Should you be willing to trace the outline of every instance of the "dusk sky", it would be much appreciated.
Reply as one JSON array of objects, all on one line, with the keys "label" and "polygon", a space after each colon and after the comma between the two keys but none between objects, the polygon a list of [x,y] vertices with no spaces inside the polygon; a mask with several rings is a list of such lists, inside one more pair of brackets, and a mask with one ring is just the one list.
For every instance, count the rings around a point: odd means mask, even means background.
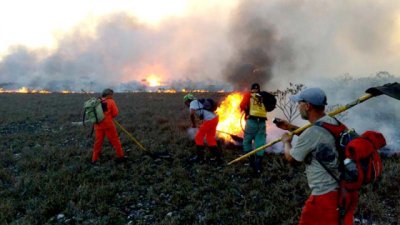
[{"label": "dusk sky", "polygon": [[304,82],[320,77],[338,77],[347,74],[356,77],[373,75],[382,70],[397,76],[400,72],[400,1],[357,0],[349,1],[291,0],[260,1],[256,0],[189,0],[103,1],[15,0],[3,2],[0,11],[0,88],[28,87],[62,89],[91,84],[99,88],[133,82],[145,82],[149,85],[167,85],[174,81],[213,82],[226,83],[240,89],[255,81],[272,86],[282,86],[290,82]]}]

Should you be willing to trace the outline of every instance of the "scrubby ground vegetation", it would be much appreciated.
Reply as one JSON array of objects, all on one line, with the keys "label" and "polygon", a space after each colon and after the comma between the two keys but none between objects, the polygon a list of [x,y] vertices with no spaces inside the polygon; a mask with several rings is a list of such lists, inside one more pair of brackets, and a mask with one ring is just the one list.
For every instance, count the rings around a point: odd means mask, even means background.
[{"label": "scrubby ground vegetation", "polygon": [[[253,177],[251,171],[243,162],[228,166],[216,166],[212,162],[202,165],[189,165],[187,160],[195,150],[193,141],[188,138],[186,131],[189,124],[188,113],[182,102],[183,94],[127,93],[114,95],[120,110],[119,122],[151,152],[168,151],[173,157],[169,160],[152,158],[142,152],[124,133],[120,132],[121,142],[129,160],[121,165],[114,162],[115,152],[106,140],[99,166],[90,165],[93,137],[87,137],[91,129],[71,124],[82,120],[82,103],[89,97],[84,94],[0,94],[0,224],[230,224],[297,224],[301,209],[309,193],[303,167],[294,168],[287,165],[281,154],[267,154],[264,163],[265,169],[260,177]],[[366,224],[398,224],[400,219],[400,158],[395,155],[383,158],[384,172],[381,182],[362,190],[360,202],[356,216]],[[221,145],[227,163],[241,154],[240,149],[227,145]],[[222,99],[227,93],[205,93],[204,96]]]}]

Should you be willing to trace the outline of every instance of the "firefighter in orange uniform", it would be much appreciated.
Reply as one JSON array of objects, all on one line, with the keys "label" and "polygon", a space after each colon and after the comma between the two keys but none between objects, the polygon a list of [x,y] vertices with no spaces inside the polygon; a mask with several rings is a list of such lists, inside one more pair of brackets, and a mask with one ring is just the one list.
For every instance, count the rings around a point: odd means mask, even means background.
[{"label": "firefighter in orange uniform", "polygon": [[94,124],[95,134],[95,140],[92,157],[92,163],[94,164],[99,161],[99,156],[101,152],[104,139],[105,135],[107,137],[111,144],[114,148],[116,152],[117,157],[116,162],[123,162],[126,158],[124,155],[115,125],[114,124],[113,119],[117,116],[119,112],[116,104],[113,98],[113,90],[109,89],[105,89],[102,93],[102,105],[104,113],[105,118],[99,124]]}]

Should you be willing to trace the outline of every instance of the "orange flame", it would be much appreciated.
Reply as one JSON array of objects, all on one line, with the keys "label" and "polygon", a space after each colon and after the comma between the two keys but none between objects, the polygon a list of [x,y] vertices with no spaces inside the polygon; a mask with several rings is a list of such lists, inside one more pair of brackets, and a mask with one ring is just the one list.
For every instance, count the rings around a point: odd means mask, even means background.
[{"label": "orange flame", "polygon": [[243,131],[242,127],[244,128],[245,124],[245,120],[240,110],[240,103],[243,97],[241,93],[236,92],[227,96],[221,103],[219,107],[216,112],[219,117],[219,122],[217,128],[219,138],[220,137],[227,141],[234,142],[229,134],[231,134],[239,136],[243,136]]},{"label": "orange flame", "polygon": [[158,92],[156,93],[170,93],[173,94],[178,92],[174,89],[161,89],[156,91]]},{"label": "orange flame", "polygon": [[[210,92],[209,90],[201,89],[186,89],[184,88],[180,90],[180,92],[185,93],[190,93],[188,92],[197,93],[205,93]],[[224,90],[219,90],[215,92],[221,93],[223,93],[226,91]]]},{"label": "orange flame", "polygon": [[153,73],[149,74],[145,79],[142,80],[150,87],[157,87],[161,86],[162,81],[160,77],[157,75]]},{"label": "orange flame", "polygon": [[43,90],[29,89],[26,87],[22,87],[22,88],[15,90],[6,90],[2,88],[0,88],[0,93],[21,93],[25,94],[29,93],[40,94],[47,94],[51,93],[51,92],[47,90]]},{"label": "orange flame", "polygon": [[63,90],[58,93],[65,94],[69,94],[76,93],[76,92],[68,90]]}]

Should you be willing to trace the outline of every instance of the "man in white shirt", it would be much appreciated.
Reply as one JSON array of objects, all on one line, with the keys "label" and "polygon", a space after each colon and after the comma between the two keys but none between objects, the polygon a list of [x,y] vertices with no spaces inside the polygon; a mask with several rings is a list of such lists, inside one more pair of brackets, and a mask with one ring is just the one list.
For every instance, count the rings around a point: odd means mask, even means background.
[{"label": "man in white shirt", "polygon": [[195,136],[196,152],[196,156],[191,159],[190,158],[190,162],[200,163],[204,162],[205,151],[205,147],[204,138],[205,138],[209,149],[212,155],[214,156],[217,163],[222,163],[222,155],[220,151],[217,146],[216,137],[216,128],[218,124],[219,120],[217,115],[212,111],[206,110],[200,100],[196,99],[193,94],[190,93],[186,95],[185,94],[184,99],[185,104],[189,109],[190,113],[191,125],[194,129],[196,126],[196,121],[195,117],[196,115],[203,121],[198,130]]}]

